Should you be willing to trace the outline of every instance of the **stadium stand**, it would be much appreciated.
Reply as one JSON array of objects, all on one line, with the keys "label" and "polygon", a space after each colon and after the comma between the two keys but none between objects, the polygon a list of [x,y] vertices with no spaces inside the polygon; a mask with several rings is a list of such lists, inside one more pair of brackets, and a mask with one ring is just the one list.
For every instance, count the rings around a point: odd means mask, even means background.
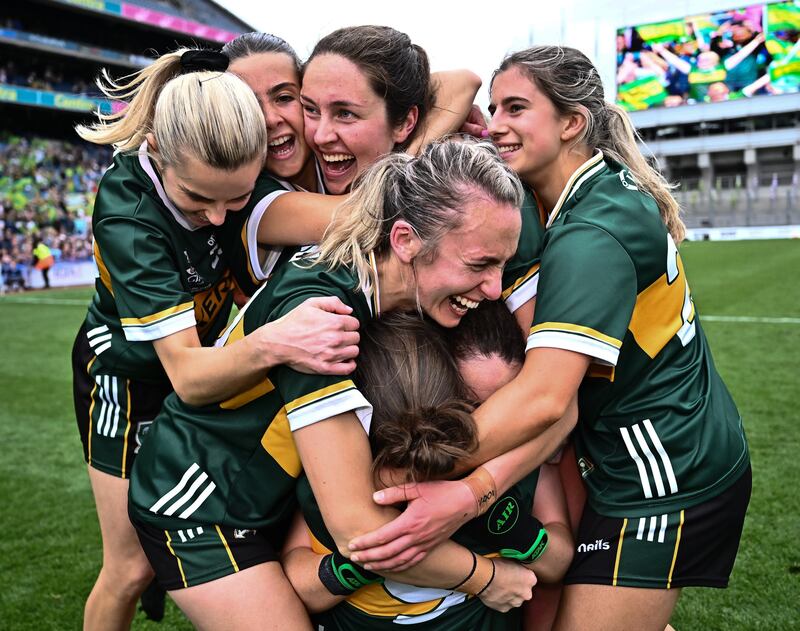
[{"label": "stadium stand", "polygon": [[57,260],[50,275],[54,285],[89,283],[94,279],[91,258],[91,214],[97,184],[111,158],[110,150],[80,141],[72,129],[76,123],[89,121],[96,108],[108,113],[118,106],[105,100],[93,81],[103,66],[114,76],[122,76],[147,65],[152,58],[181,46],[199,45],[216,48],[251,27],[210,0],[136,0],[129,2],[62,0],[37,0],[21,3],[4,3],[0,12],[0,237],[0,292],[43,286],[40,274],[32,268],[34,239],[41,238]]}]

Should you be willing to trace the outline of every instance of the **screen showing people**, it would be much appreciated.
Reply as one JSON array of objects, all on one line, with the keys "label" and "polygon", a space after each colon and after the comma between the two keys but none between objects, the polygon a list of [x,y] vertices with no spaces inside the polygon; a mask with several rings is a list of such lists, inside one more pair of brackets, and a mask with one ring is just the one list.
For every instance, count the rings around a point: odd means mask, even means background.
[{"label": "screen showing people", "polygon": [[628,27],[617,30],[617,103],[628,111],[702,103],[713,103],[763,95],[797,93],[800,88],[800,45],[797,40],[800,29],[800,1],[759,4],[723,11],[693,15],[663,22]]}]

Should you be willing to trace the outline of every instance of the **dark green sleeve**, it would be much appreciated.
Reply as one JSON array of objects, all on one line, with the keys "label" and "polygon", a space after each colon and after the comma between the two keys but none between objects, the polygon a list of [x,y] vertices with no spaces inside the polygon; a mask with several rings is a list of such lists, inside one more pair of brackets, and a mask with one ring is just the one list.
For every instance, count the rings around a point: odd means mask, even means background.
[{"label": "dark green sleeve", "polygon": [[[128,341],[148,341],[161,338],[181,330],[195,326],[194,302],[191,294],[184,289],[177,263],[173,256],[170,241],[157,227],[135,217],[112,216],[95,223],[96,260],[101,278],[113,294],[121,324]],[[149,204],[148,200],[142,199],[139,204]],[[136,213],[147,216],[147,212]]]},{"label": "dark green sleeve", "polygon": [[537,295],[539,272],[543,243],[544,229],[539,218],[538,206],[532,193],[526,188],[525,200],[521,209],[522,227],[516,253],[508,262],[504,270],[502,282],[503,290],[503,299],[512,313]]},{"label": "dark green sleeve", "polygon": [[584,223],[575,223],[550,228],[545,243],[534,323],[528,338],[527,349],[539,347],[560,348],[588,355],[601,363],[615,365],[636,302],[637,280],[634,265],[627,252],[614,237],[600,227]]}]

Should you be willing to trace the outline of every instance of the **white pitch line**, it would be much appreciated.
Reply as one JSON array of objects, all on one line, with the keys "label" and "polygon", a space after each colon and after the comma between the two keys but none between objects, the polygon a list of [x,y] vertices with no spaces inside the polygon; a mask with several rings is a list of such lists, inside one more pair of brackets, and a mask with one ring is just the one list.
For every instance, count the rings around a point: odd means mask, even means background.
[{"label": "white pitch line", "polygon": [[[701,321],[712,322],[746,323],[767,324],[800,324],[800,318],[794,317],[766,317],[744,316],[705,315],[700,316]],[[0,303],[5,302],[16,304],[58,305],[69,306],[79,306],[88,307],[90,300],[27,297],[13,296],[5,295],[7,296],[0,296]]]},{"label": "white pitch line", "polygon": [[17,304],[55,305],[81,306],[88,307],[90,300],[47,298],[21,297],[12,296],[4,296],[0,298],[0,305],[4,302],[8,303]]},{"label": "white pitch line", "polygon": [[800,318],[790,317],[762,317],[740,316],[706,315],[700,315],[700,320],[706,322],[720,322],[743,323],[774,324],[800,324]]}]

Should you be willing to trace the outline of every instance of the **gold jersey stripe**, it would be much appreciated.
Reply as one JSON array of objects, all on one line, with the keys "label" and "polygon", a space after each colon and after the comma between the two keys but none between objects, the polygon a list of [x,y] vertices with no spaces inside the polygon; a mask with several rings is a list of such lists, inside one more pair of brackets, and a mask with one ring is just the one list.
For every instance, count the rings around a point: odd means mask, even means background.
[{"label": "gold jersey stripe", "polygon": [[625,531],[629,520],[625,518],[620,532],[614,567],[612,585],[617,586],[618,571],[623,543]]},{"label": "gold jersey stripe", "polygon": [[355,387],[354,381],[348,379],[329,386],[303,396],[285,405],[287,414],[291,414],[300,408],[306,405],[339,393]]},{"label": "gold jersey stripe", "polygon": [[382,584],[373,584],[361,588],[347,599],[348,604],[372,616],[391,618],[401,615],[412,616],[427,614],[435,610],[441,605],[444,598],[439,598],[416,603],[409,603],[401,601],[389,594]]},{"label": "gold jersey stripe", "polygon": [[224,536],[219,526],[215,524],[215,528],[218,534],[218,535],[224,546],[235,572],[239,572],[239,567],[235,560],[227,541]]},{"label": "gold jersey stripe", "polygon": [[[683,326],[682,311],[686,295],[686,284],[682,259],[677,258],[678,275],[670,285],[666,272],[638,295],[630,321],[629,328],[638,346],[652,359],[658,354]],[[694,318],[694,307],[692,303],[692,311],[688,321],[692,322]]]},{"label": "gold jersey stripe", "polygon": [[502,299],[505,300],[515,291],[523,284],[526,282],[539,271],[540,266],[541,265],[537,263],[523,276],[515,281],[513,285],[502,292]]},{"label": "gold jersey stripe", "polygon": [[604,334],[589,327],[569,323],[555,322],[546,322],[537,325],[531,328],[530,333],[532,335],[537,332],[546,330],[575,333],[581,334],[619,349],[623,345],[620,340]]},{"label": "gold jersey stripe", "polygon": [[[88,439],[87,449],[88,453],[88,464],[91,465],[92,459],[92,440],[93,418],[93,412],[95,404],[95,395],[98,386],[96,380],[90,394],[89,422]],[[90,371],[93,364],[97,358],[95,355],[89,362],[86,369],[87,373],[91,379]]]},{"label": "gold jersey stripe", "polygon": [[[274,390],[274,385],[269,379],[265,379],[249,389],[230,398],[224,401],[219,404],[222,409],[237,409]],[[236,333],[235,329],[231,337]],[[239,328],[237,324],[237,329]]]},{"label": "gold jersey stripe", "polygon": [[121,469],[122,479],[125,479],[126,464],[127,460],[128,440],[129,433],[132,425],[131,418],[131,407],[130,384],[130,380],[126,378],[126,395],[127,399],[126,420],[126,428],[123,441],[123,449]]},{"label": "gold jersey stripe", "polygon": [[120,321],[123,326],[141,326],[151,324],[158,321],[183,312],[189,311],[194,309],[194,301],[168,308],[153,314],[139,318],[121,318]]},{"label": "gold jersey stripe", "polygon": [[685,512],[682,509],[680,512],[680,520],[677,532],[676,541],[674,549],[672,561],[668,577],[666,588],[671,589],[672,578],[676,561],[681,538],[682,531],[682,527],[684,523]]},{"label": "gold jersey stripe", "polygon": [[322,543],[320,542],[308,526],[306,528],[308,532],[310,538],[311,544],[311,548],[313,552],[319,555],[325,555],[330,554],[333,552]]},{"label": "gold jersey stripe", "polygon": [[602,152],[598,151],[589,160],[584,163],[571,175],[547,221],[546,227],[550,227],[555,219],[558,215],[562,207],[569,197],[574,186],[581,177],[599,163],[603,161],[603,156]]},{"label": "gold jersey stripe", "polygon": [[285,408],[282,408],[269,425],[261,440],[261,445],[287,474],[293,478],[298,478],[302,470],[302,464],[292,434]]},{"label": "gold jersey stripe", "polygon": [[175,552],[171,544],[172,540],[167,530],[164,530],[166,537],[166,544],[169,550],[176,560],[184,587],[188,587],[181,560]]},{"label": "gold jersey stripe", "polygon": [[103,260],[96,239],[93,245],[93,252],[100,276],[101,282],[111,294],[113,297],[114,293],[111,281],[111,276]]}]

